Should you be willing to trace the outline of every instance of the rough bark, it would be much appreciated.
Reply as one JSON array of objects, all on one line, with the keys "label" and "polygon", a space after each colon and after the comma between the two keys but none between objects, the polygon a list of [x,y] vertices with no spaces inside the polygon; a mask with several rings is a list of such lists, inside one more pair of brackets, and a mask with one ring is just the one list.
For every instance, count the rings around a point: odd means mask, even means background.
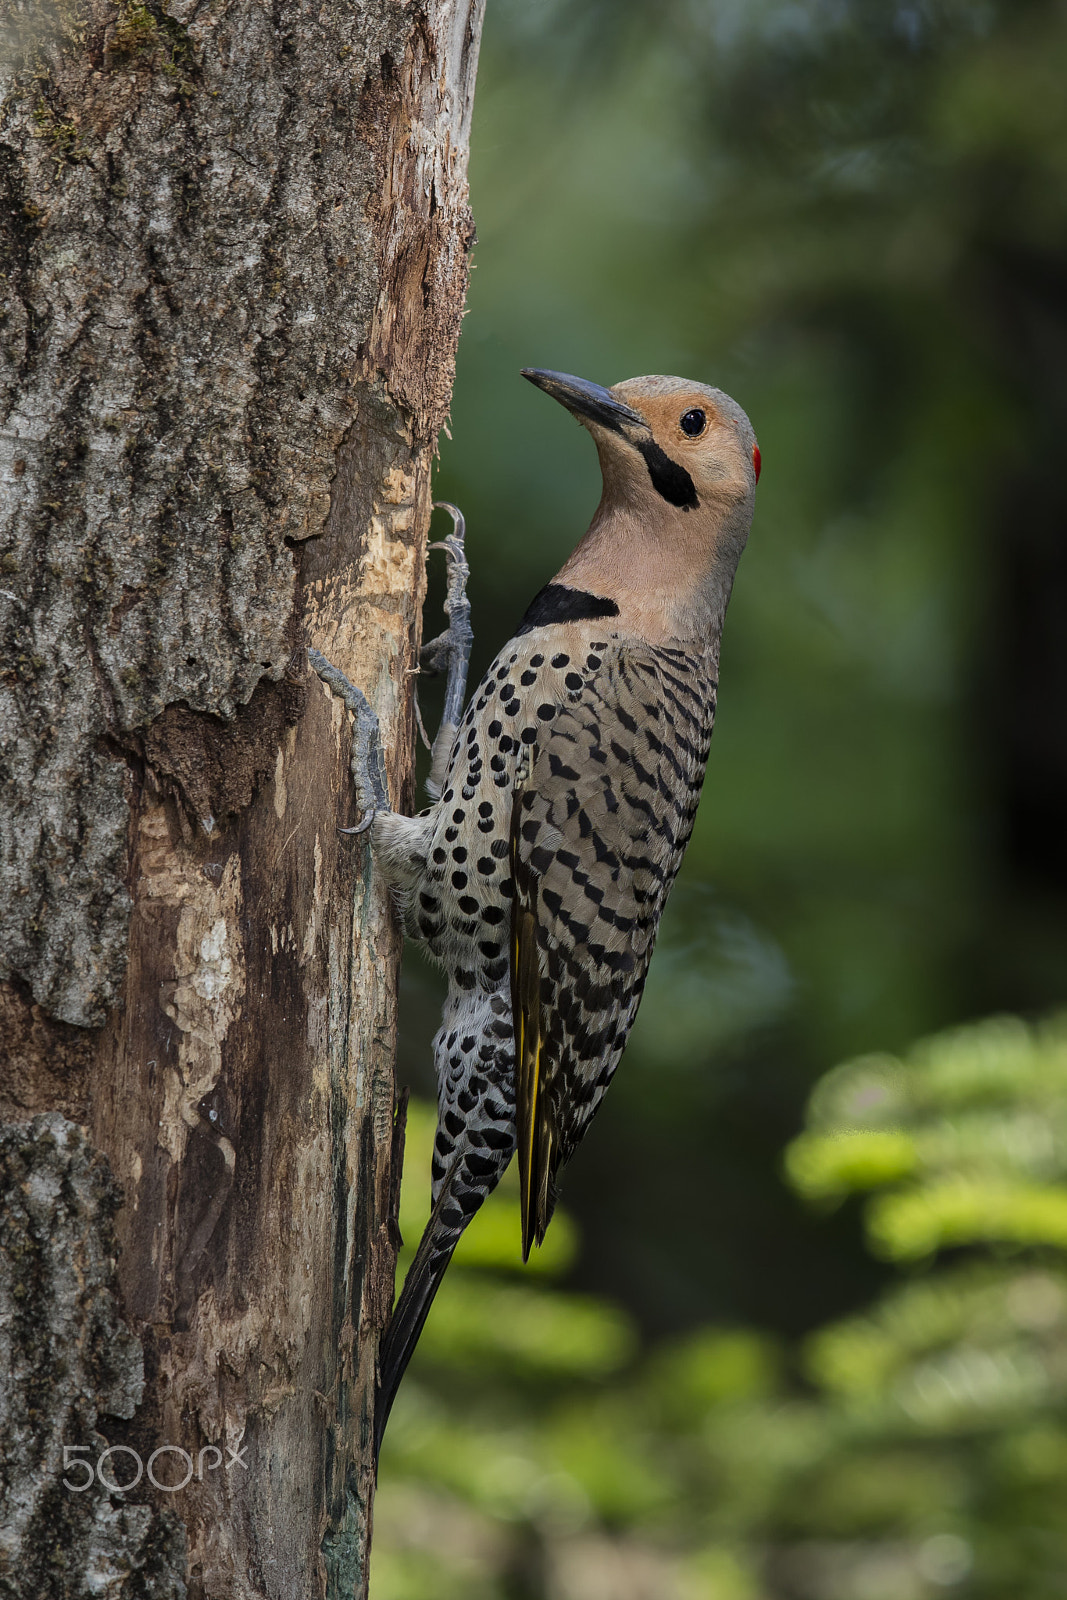
[{"label": "rough bark", "polygon": [[[121,1392],[75,1361],[61,1397],[26,1411],[19,1480],[1,1480],[0,1595],[347,1596],[365,1591],[372,1494],[370,1458],[374,1360],[393,1285],[395,924],[362,845],[336,833],[350,818],[347,714],[303,668],[303,640],[313,641],[365,688],[381,714],[394,800],[411,800],[412,675],[419,640],[431,453],[447,410],[472,234],[466,200],[466,152],[482,0],[351,0],[269,7],[250,0],[28,0],[7,10],[6,89],[0,112],[0,232],[5,295],[0,403],[0,977],[1,1092],[18,1193],[90,1169],[100,1194],[35,1216],[35,1251],[96,1263],[93,1295],[44,1294],[11,1357],[17,1373],[44,1372],[42,1352],[85,1346],[99,1299],[130,1327]],[[62,1448],[104,1440],[148,1456],[161,1445],[244,1453],[173,1494],[142,1481],[126,1494],[62,1490]],[[57,1505],[78,1535],[56,1538]]]}]

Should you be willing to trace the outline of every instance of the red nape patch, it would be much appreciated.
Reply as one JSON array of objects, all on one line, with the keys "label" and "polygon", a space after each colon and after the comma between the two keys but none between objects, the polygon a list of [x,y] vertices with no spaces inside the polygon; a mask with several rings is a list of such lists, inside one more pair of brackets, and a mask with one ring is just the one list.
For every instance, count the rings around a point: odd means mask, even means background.
[{"label": "red nape patch", "polygon": [[761,471],[761,454],[758,445],[754,444],[752,450],[752,458],[756,482],[758,483]]}]

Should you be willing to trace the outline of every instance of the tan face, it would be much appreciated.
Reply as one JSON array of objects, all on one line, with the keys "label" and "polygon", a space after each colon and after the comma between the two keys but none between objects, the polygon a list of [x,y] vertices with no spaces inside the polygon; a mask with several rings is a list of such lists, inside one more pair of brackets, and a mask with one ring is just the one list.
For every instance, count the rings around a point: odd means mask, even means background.
[{"label": "tan face", "polygon": [[615,385],[610,392],[645,419],[651,430],[653,440],[668,460],[690,476],[699,502],[735,503],[749,494],[760,471],[758,446],[743,440],[733,419],[723,413],[713,399],[699,389],[649,390],[648,380],[636,379]]}]

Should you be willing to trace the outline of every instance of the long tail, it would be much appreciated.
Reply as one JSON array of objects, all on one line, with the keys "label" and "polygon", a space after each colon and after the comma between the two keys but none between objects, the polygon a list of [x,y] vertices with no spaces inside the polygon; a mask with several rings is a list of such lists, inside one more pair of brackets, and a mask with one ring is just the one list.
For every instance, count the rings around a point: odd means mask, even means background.
[{"label": "long tail", "polygon": [[453,1195],[451,1182],[446,1182],[426,1226],[382,1342],[379,1364],[379,1380],[374,1413],[375,1441],[375,1469],[386,1426],[397,1391],[417,1344],[434,1298],[462,1233],[473,1212],[463,1213]]}]

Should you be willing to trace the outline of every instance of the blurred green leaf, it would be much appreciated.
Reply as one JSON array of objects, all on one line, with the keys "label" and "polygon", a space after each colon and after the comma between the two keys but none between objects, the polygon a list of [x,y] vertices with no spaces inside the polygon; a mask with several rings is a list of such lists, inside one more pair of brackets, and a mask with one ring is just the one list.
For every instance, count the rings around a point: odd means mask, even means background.
[{"label": "blurred green leaf", "polygon": [[780,1356],[771,1339],[748,1330],[704,1330],[660,1350],[649,1367],[649,1382],[671,1418],[692,1426],[704,1412],[716,1406],[766,1397],[776,1390],[780,1377]]},{"label": "blurred green leaf", "polygon": [[869,1205],[866,1224],[875,1250],[893,1260],[921,1260],[941,1248],[982,1242],[1027,1246],[1051,1245],[1067,1250],[1067,1187],[1011,1186],[970,1179],[962,1174],[949,1180],[923,1185],[907,1193],[884,1196]]},{"label": "blurred green leaf", "polygon": [[634,1352],[636,1341],[629,1320],[621,1311],[593,1299],[510,1284],[499,1284],[472,1272],[453,1271],[447,1278],[435,1301],[432,1315],[420,1346],[425,1358],[484,1372],[490,1366],[517,1374],[532,1373],[584,1376],[607,1375],[625,1364]]},{"label": "blurred green leaf", "polygon": [[886,1131],[864,1131],[837,1135],[813,1134],[803,1135],[791,1144],[786,1154],[786,1171],[795,1188],[809,1200],[835,1199],[854,1191],[880,1187],[912,1175],[919,1166],[915,1139],[907,1133]]}]

